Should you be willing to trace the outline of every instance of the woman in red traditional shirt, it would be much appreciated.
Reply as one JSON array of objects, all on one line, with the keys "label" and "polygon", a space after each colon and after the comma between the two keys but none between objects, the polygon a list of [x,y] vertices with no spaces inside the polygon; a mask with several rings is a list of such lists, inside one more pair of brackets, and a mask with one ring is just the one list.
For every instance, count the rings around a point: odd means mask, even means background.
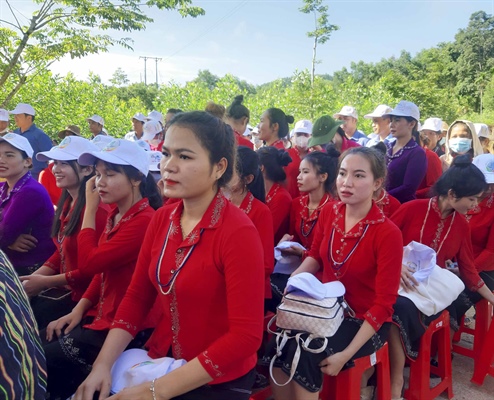
[{"label": "woman in red traditional shirt", "polygon": [[274,252],[273,254],[274,242],[273,225],[271,212],[265,203],[265,192],[263,176],[260,170],[259,158],[256,152],[244,146],[237,147],[237,169],[234,173],[233,177],[228,186],[228,191],[231,195],[231,202],[245,212],[257,229],[263,246],[264,252],[265,286],[265,299],[271,299],[271,294],[270,277],[273,271],[274,265]]},{"label": "woman in red traditional shirt", "polygon": [[112,400],[159,399],[247,400],[250,396],[257,356],[256,352],[261,343],[263,326],[264,272],[263,251],[258,232],[244,211],[227,201],[219,189],[231,179],[235,162],[235,138],[230,127],[218,119],[204,112],[191,112],[174,116],[165,138],[161,168],[165,197],[182,199],[179,203],[163,207],[156,215],[148,228],[132,282],[120,307],[111,330],[90,375],[77,391],[75,399],[80,400],[92,399],[94,391],[100,391],[102,399],[108,395],[111,377],[110,372],[112,365],[142,325],[145,313],[157,299],[163,314],[148,344],[150,358],[160,358],[170,353],[175,359],[185,359],[187,363],[169,374],[118,393]]},{"label": "woman in red traditional shirt", "polygon": [[[300,247],[294,246],[283,251],[283,253],[300,257],[300,261],[307,253],[311,246],[320,213],[324,207],[332,204],[337,198],[335,183],[338,167],[339,152],[333,148],[327,153],[317,151],[308,154],[302,161],[297,179],[300,190],[306,194],[297,198],[292,201],[290,216],[289,230],[282,238],[280,242],[290,241],[299,243],[307,249],[305,253]],[[275,272],[271,277],[271,286],[273,294],[273,300],[270,305],[270,310],[274,312],[281,301],[289,277],[291,271]],[[319,279],[323,275],[318,275]]]},{"label": "woman in red traditional shirt", "polygon": [[265,146],[257,151],[260,161],[262,174],[263,174],[266,196],[266,203],[272,214],[273,221],[274,243],[278,243],[286,232],[288,231],[290,210],[292,199],[289,193],[283,186],[286,179],[286,174],[283,168],[287,166],[292,161],[287,152],[284,150],[269,146]]},{"label": "woman in red traditional shirt", "polygon": [[[346,317],[334,336],[328,338],[326,350],[319,354],[302,351],[293,381],[283,388],[272,384],[275,399],[317,400],[322,384],[322,373],[335,376],[353,359],[373,353],[385,343],[399,284],[402,256],[402,241],[397,228],[372,201],[373,194],[383,186],[386,172],[384,157],[374,149],[361,147],[351,149],[342,155],[336,184],[339,196],[343,200],[323,208],[318,221],[314,238],[309,255],[292,275],[304,272],[315,273],[323,267],[323,282],[340,281],[346,286],[345,298],[356,314],[355,318]],[[275,363],[274,376],[278,382],[286,381],[297,342],[289,340],[283,349],[279,361]],[[321,347],[323,339],[314,339],[312,348]],[[362,383],[364,388],[367,384],[366,380],[372,371],[368,371]],[[372,389],[363,388],[363,395]],[[305,340],[308,334],[303,334],[300,339]],[[372,398],[370,393],[366,398]]]},{"label": "woman in red traditional shirt", "polygon": [[244,99],[243,95],[240,95],[235,97],[235,98],[231,105],[227,108],[226,113],[226,123],[230,125],[234,131],[236,141],[239,146],[245,146],[251,149],[254,149],[253,143],[245,138],[242,134],[246,131],[250,116],[250,111],[246,106],[242,104]]},{"label": "woman in red traditional shirt", "polygon": [[[471,305],[470,298],[475,293],[494,304],[494,296],[479,275],[474,263],[469,227],[464,215],[476,206],[479,198],[487,187],[483,174],[472,164],[468,155],[455,157],[451,166],[436,183],[433,189],[437,196],[430,199],[415,200],[402,205],[391,219],[401,230],[404,244],[408,245],[412,240],[430,246],[437,254],[436,264],[443,268],[449,268],[460,276],[467,288],[447,309],[450,314],[450,323],[453,330],[458,330],[458,322]],[[438,314],[428,317],[420,313],[412,301],[407,298],[399,296],[394,307],[393,324],[389,337],[391,369],[392,399],[400,399],[403,386],[403,372],[406,356],[414,360],[417,356],[419,340],[425,331],[427,325],[437,318]],[[401,276],[401,285],[407,290],[412,290],[414,285],[419,284],[412,275],[414,271],[403,265]],[[451,268],[452,262],[456,262],[457,268]]]},{"label": "woman in red traditional shirt", "polygon": [[258,138],[264,142],[266,146],[272,146],[281,149],[286,149],[283,140],[289,135],[289,124],[293,124],[294,120],[293,116],[285,114],[281,109],[275,108],[268,108],[261,116],[260,122],[258,126],[259,133]]},{"label": "woman in red traditional shirt", "polygon": [[[28,296],[32,297],[31,305],[40,330],[45,328],[48,323],[69,313],[81,298],[91,281],[91,277],[82,277],[78,279],[70,279],[71,272],[77,270],[79,262],[77,241],[80,231],[86,203],[85,189],[87,181],[94,176],[94,166],[82,166],[76,161],[82,153],[89,151],[98,151],[97,147],[85,138],[74,136],[68,136],[57,146],[53,147],[50,151],[38,153],[36,157],[41,161],[54,160],[52,167],[57,187],[63,190],[55,215],[52,231],[52,236],[57,249],[41,268],[31,275],[20,278]],[[108,212],[107,207],[100,203],[96,215],[96,235],[101,235],[106,222]]]},{"label": "woman in red traditional shirt", "polygon": [[301,195],[298,187],[297,178],[299,174],[300,161],[309,153],[308,142],[312,132],[312,123],[308,120],[301,120],[296,123],[294,128],[290,134],[293,145],[288,151],[292,161],[285,169],[287,176],[287,189],[294,200]]},{"label": "woman in red traditional shirt", "polygon": [[[72,272],[68,280],[93,277],[91,283],[81,299],[70,313],[50,323],[46,330],[46,341],[44,345],[48,371],[48,391],[53,398],[60,397],[64,399],[73,394],[77,387],[86,377],[107,335],[118,307],[131,280],[146,229],[154,213],[153,208],[158,208],[161,204],[161,198],[153,178],[148,172],[149,164],[148,153],[133,142],[125,140],[114,140],[100,151],[92,151],[81,155],[77,161],[82,165],[95,165],[96,176],[88,180],[86,187],[86,205],[81,230],[78,236],[78,269]],[[106,229],[100,237],[96,230],[96,221],[100,200],[104,203],[117,205],[108,217]]]}]

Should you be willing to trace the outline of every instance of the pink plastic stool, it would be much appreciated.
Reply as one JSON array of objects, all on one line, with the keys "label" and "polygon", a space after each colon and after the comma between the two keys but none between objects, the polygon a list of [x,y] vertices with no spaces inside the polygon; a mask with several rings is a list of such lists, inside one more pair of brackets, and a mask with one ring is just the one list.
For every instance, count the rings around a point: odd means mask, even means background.
[{"label": "pink plastic stool", "polygon": [[355,366],[339,373],[336,377],[325,375],[323,386],[319,400],[360,400],[360,393],[361,379],[364,372],[373,366],[376,366],[377,376],[377,400],[387,400],[391,399],[390,369],[389,362],[388,345],[386,342],[383,347],[376,352],[369,356],[362,357],[354,360]]},{"label": "pink plastic stool", "polygon": [[[439,396],[442,392],[447,391],[447,395],[449,399],[453,398],[452,364],[451,359],[449,312],[443,311],[440,317],[435,320],[431,323],[421,339],[418,358],[414,361],[410,363],[410,373],[409,386],[405,393],[404,397],[408,400],[432,400]],[[431,366],[431,348],[433,345],[433,336],[437,348],[438,356],[438,367]],[[441,382],[433,388],[430,387],[430,373],[432,372],[441,378]]]}]

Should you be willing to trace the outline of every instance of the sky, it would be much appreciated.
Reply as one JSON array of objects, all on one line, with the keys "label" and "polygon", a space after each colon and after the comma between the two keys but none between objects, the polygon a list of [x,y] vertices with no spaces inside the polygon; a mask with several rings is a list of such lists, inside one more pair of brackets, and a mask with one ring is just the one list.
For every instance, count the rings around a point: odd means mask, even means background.
[{"label": "sky", "polygon": [[[144,61],[138,57],[144,56],[162,58],[157,64],[159,84],[171,81],[182,83],[195,78],[199,70],[208,70],[219,77],[229,73],[254,84],[260,84],[292,75],[296,70],[310,69],[312,57],[312,40],[305,34],[315,28],[313,16],[301,13],[302,0],[193,0],[194,5],[204,8],[206,15],[195,18],[183,18],[175,11],[148,10],[155,22],[148,24],[146,31],[120,35],[132,37],[133,51],[113,46],[109,52],[74,60],[65,58],[51,66],[52,71],[62,75],[71,72],[81,79],[85,79],[91,71],[107,82],[117,68],[121,68],[132,82],[144,82]],[[332,0],[323,2],[329,6],[329,22],[340,27],[327,43],[318,46],[316,74],[330,74],[361,60],[365,62],[374,62],[393,56],[398,57],[403,49],[413,54],[423,49],[433,47],[442,42],[453,41],[458,30],[467,26],[470,15],[479,9],[494,15],[494,0]],[[34,6],[31,1],[10,0],[18,10],[28,17]],[[147,60],[147,83],[154,83],[156,78],[156,64],[154,60]],[[5,1],[0,0],[0,16],[7,17]]]}]

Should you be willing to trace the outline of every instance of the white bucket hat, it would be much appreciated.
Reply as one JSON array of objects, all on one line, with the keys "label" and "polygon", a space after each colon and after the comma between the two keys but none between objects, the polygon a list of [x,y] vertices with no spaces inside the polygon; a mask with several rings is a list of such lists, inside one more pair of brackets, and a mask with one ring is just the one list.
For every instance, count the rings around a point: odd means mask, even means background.
[{"label": "white bucket hat", "polygon": [[76,136],[66,136],[59,145],[52,147],[49,151],[37,153],[36,158],[39,161],[59,160],[62,161],[77,160],[81,154],[93,151],[98,151],[99,149],[96,145],[87,139]]},{"label": "white bucket hat", "polygon": [[423,125],[421,127],[420,131],[424,130],[428,130],[437,132],[441,132],[443,120],[439,118],[433,117],[425,120]]},{"label": "white bucket hat", "polygon": [[24,137],[20,135],[13,133],[9,133],[0,138],[0,141],[4,141],[8,143],[19,150],[23,151],[31,158],[33,157],[34,151],[28,140]]},{"label": "white bucket hat", "polygon": [[490,154],[482,154],[475,157],[472,162],[477,168],[479,168],[484,175],[487,183],[490,184],[494,184],[494,155]]},{"label": "white bucket hat", "polygon": [[364,115],[364,118],[368,119],[377,118],[382,118],[384,114],[385,115],[388,114],[393,110],[390,106],[383,104],[377,106],[373,112],[368,114]]},{"label": "white bucket hat", "polygon": [[409,117],[414,118],[417,122],[420,121],[420,112],[418,106],[410,101],[403,100],[398,103],[396,107],[388,113],[383,115],[390,116],[405,117]]}]

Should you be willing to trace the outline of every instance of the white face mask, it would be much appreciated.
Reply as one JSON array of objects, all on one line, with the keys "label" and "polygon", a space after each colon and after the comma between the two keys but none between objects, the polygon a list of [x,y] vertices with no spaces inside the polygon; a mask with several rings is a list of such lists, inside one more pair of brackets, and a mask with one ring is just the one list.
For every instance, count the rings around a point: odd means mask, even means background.
[{"label": "white face mask", "polygon": [[309,138],[305,136],[297,136],[295,139],[295,143],[297,147],[304,149],[305,149],[309,146],[308,145]]},{"label": "white face mask", "polygon": [[449,148],[454,152],[458,154],[464,154],[468,152],[471,148],[472,144],[472,139],[462,138],[453,138],[449,140]]}]

